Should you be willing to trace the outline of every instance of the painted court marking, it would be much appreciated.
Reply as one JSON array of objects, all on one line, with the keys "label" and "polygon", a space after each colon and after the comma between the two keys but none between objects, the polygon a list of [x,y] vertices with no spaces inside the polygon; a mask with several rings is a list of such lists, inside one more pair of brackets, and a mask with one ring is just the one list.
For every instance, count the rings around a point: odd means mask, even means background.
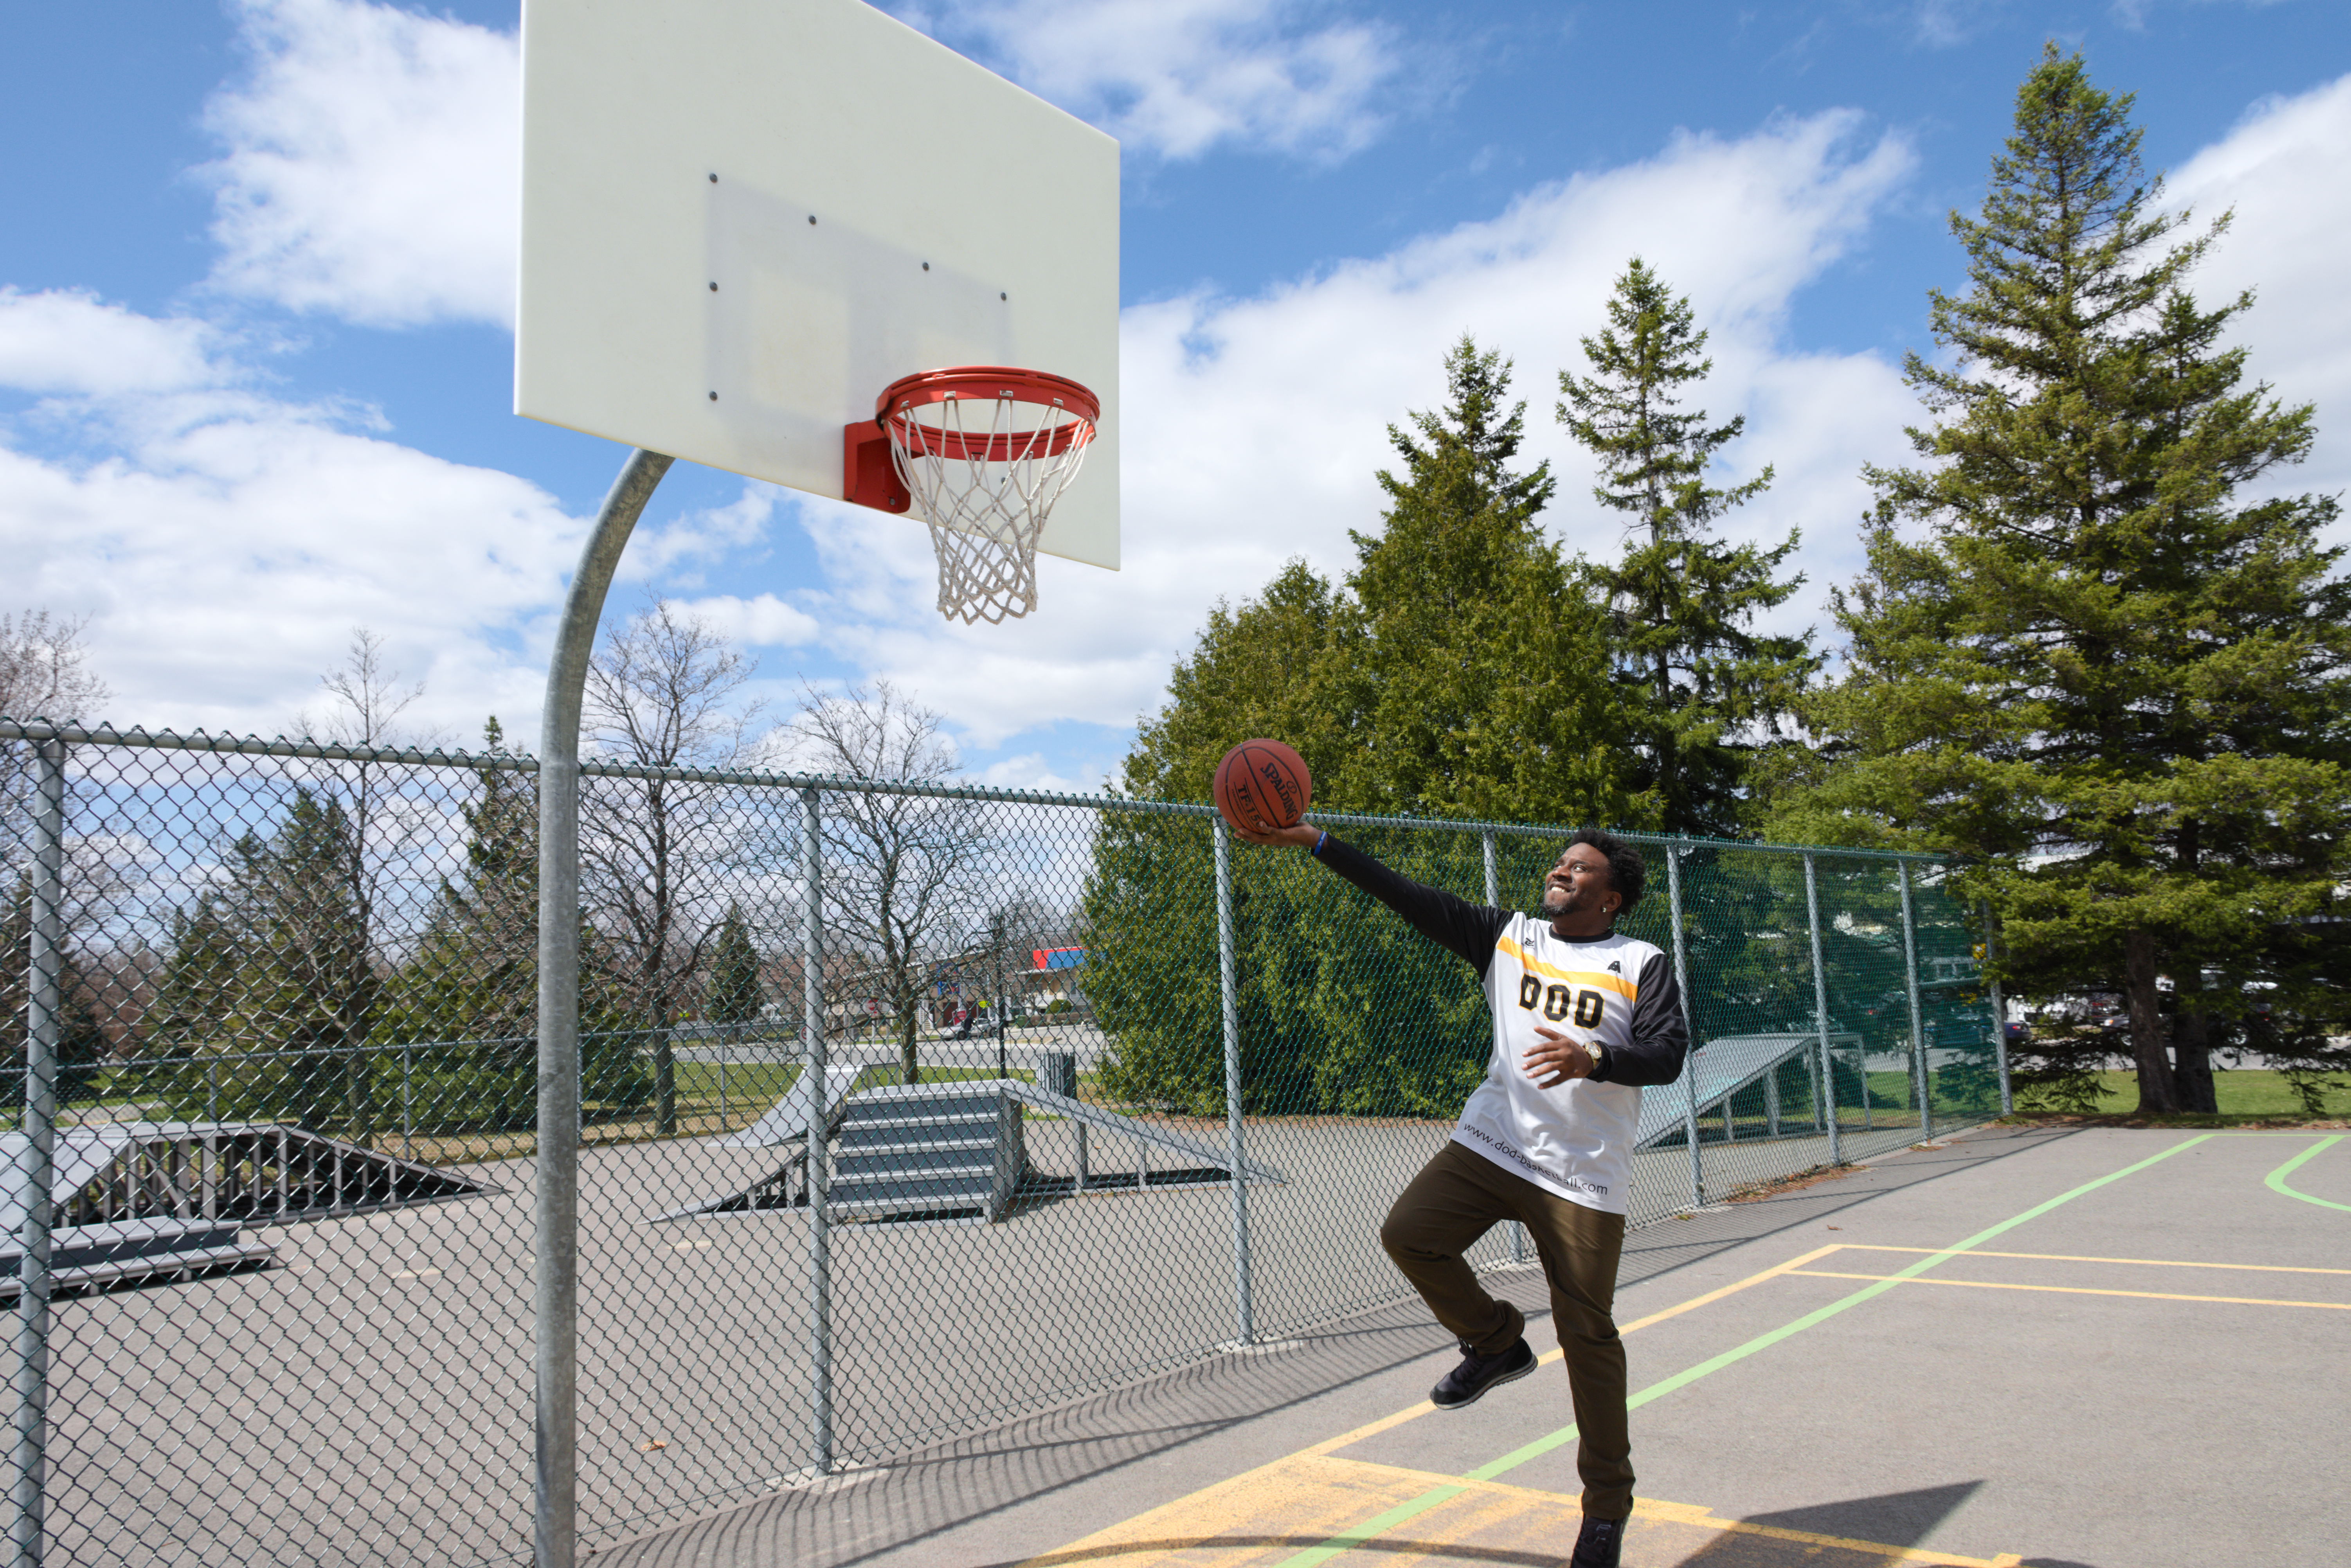
[{"label": "painted court marking", "polygon": [[1791,1270],[1802,1277],[1970,1288],[2264,1306],[2312,1308],[2351,1312],[2351,1302],[2234,1297],[1931,1278],[1908,1278],[1814,1270]]},{"label": "painted court marking", "polygon": [[[1428,1540],[1398,1540],[1387,1549],[1424,1559],[1449,1547],[1492,1562],[1556,1562],[1562,1532],[1581,1518],[1575,1497],[1505,1485],[1498,1478],[1575,1439],[1573,1424],[1457,1477],[1343,1458],[1335,1452],[1434,1412],[1426,1401],[1150,1511],[1023,1566],[1036,1568],[1101,1559],[1181,1562],[1189,1568],[1241,1568],[1290,1547],[1270,1568],[1314,1568],[1426,1515]],[[1830,1244],[1626,1324],[1619,1333],[1633,1333],[1783,1276],[1859,1280],[1865,1287],[1631,1395],[1627,1408],[1639,1408],[1904,1284],[1930,1283],[2256,1305],[2351,1310],[2351,1304],[1923,1278],[1939,1264],[1961,1256],[2157,1267],[2229,1268],[2232,1265],[1975,1250],[1983,1244],[2081,1197],[2151,1167],[2216,1135],[2201,1133],[2108,1175],[2085,1182],[1944,1249]],[[2009,1553],[1986,1560],[1714,1519],[1707,1508],[1640,1500],[1635,1506],[1635,1540],[1647,1531],[1663,1549],[1676,1534],[1694,1547],[1714,1535],[1754,1536],[1802,1545],[1807,1562],[1907,1563],[1970,1568],[2009,1568],[2021,1561]],[[1916,1260],[1889,1274],[1850,1274],[1806,1267],[1844,1250],[1916,1255]],[[2283,1192],[2283,1176],[2335,1140],[2314,1145],[2270,1176],[2269,1185]],[[2257,1271],[2344,1275],[2351,1270],[2249,1265]]]},{"label": "painted court marking", "polygon": [[2341,1134],[2323,1139],[2284,1163],[2265,1178],[2265,1185],[2283,1195],[2322,1207],[2351,1213],[2351,1206],[2335,1202],[2298,1191],[2286,1184],[2284,1178],[2304,1163],[2332,1145],[2344,1140]]}]

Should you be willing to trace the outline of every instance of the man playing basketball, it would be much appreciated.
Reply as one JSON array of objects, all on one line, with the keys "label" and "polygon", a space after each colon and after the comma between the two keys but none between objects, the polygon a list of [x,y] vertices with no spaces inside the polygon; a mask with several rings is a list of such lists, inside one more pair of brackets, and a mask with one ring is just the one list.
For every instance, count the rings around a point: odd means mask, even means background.
[{"label": "man playing basketball", "polygon": [[1614,921],[1639,902],[1646,873],[1639,852],[1604,831],[1578,831],[1546,879],[1541,918],[1479,905],[1400,876],[1369,855],[1303,822],[1288,828],[1235,831],[1250,843],[1299,845],[1479,971],[1492,1019],[1494,1045],[1485,1078],[1468,1098],[1450,1142],[1404,1190],[1381,1229],[1384,1248],[1459,1343],[1464,1358],[1431,1392],[1440,1408],[1459,1408],[1536,1366],[1520,1308],[1486,1291],[1463,1254],[1498,1221],[1519,1220],[1536,1241],[1573,1398],[1583,1521],[1571,1568],[1615,1568],[1633,1500],[1624,1351],[1611,1315],[1642,1085],[1672,1083],[1682,1069],[1687,1040],[1670,959],[1655,946],[1614,933]]}]

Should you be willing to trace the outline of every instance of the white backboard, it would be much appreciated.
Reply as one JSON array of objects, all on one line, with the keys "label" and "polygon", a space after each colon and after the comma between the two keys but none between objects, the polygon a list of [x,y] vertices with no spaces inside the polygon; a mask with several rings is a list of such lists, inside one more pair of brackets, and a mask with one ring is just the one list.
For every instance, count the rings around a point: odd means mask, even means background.
[{"label": "white backboard", "polygon": [[517,413],[820,495],[841,496],[841,426],[873,415],[875,396],[901,375],[957,364],[1016,365],[1074,378],[1102,398],[1100,434],[1042,536],[1043,551],[1113,569],[1118,565],[1118,149],[1115,141],[858,0],[524,0],[524,166],[515,405]]}]

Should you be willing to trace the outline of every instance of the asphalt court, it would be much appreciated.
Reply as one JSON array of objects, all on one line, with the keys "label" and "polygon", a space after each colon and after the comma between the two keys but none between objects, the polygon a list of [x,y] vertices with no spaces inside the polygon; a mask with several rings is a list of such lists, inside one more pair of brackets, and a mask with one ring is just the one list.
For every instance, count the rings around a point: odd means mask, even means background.
[{"label": "asphalt court", "polygon": [[[1639,1498],[1624,1562],[1633,1568],[1761,1568],[1900,1563],[2099,1568],[2351,1561],[2339,1390],[2351,1385],[2351,1135],[1989,1128],[1900,1153],[1829,1183],[1649,1228],[1631,1238],[1615,1313],[1626,1334]],[[1455,1354],[1416,1302],[958,1443],[954,1451],[871,1470],[607,1549],[614,1563],[900,1568],[1367,1568],[1371,1563],[1560,1565],[1580,1525],[1567,1391],[1534,1281],[1501,1272],[1496,1285],[1527,1306],[1542,1368],[1462,1412],[1435,1412],[1423,1396]]]},{"label": "asphalt court", "polygon": [[[2100,1131],[1890,1195],[1624,1291],[1618,1304],[1632,1367],[1641,1493],[1624,1560],[1631,1568],[1903,1563],[2093,1568],[2342,1561],[2351,1542],[2336,1502],[2351,1472],[2339,1443],[2340,1392],[2351,1372],[2351,1141],[2335,1134]],[[1353,1568],[1381,1562],[1554,1564],[1564,1560],[1580,1520],[1563,1383],[1553,1351],[1540,1373],[1460,1413],[1411,1406],[1029,1559],[1030,1568],[1102,1563],[1141,1568]]]}]

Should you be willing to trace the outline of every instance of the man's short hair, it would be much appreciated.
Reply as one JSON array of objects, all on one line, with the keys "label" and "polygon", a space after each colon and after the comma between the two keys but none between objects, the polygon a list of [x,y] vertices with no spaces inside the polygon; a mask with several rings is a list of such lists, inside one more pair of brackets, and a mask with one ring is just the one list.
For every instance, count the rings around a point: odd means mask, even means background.
[{"label": "man's short hair", "polygon": [[1584,829],[1572,834],[1565,847],[1588,844],[1607,858],[1610,889],[1619,894],[1622,902],[1616,914],[1619,918],[1631,913],[1640,900],[1646,882],[1646,862],[1639,850],[1603,830]]}]

